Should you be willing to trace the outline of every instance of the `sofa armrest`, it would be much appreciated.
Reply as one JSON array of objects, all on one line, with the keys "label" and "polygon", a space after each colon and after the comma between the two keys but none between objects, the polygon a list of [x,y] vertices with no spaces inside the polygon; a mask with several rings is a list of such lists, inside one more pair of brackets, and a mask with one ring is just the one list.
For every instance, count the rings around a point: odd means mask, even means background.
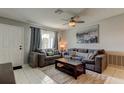
[{"label": "sofa armrest", "polygon": [[97,55],[95,58],[95,71],[101,73],[105,70],[107,66],[106,55],[104,54],[102,55]]},{"label": "sofa armrest", "polygon": [[45,53],[38,53],[38,60],[39,58],[38,65],[39,67],[43,67],[45,65],[45,61],[46,57]]},{"label": "sofa armrest", "polygon": [[38,56],[40,56],[44,58],[46,58],[46,55],[43,53],[38,53]]},{"label": "sofa armrest", "polygon": [[45,53],[33,52],[32,51],[33,55],[34,55],[38,56],[38,60],[40,58],[45,59],[46,57]]},{"label": "sofa armrest", "polygon": [[34,67],[38,67],[38,56],[37,52],[30,52],[29,55],[29,65],[34,68]]}]

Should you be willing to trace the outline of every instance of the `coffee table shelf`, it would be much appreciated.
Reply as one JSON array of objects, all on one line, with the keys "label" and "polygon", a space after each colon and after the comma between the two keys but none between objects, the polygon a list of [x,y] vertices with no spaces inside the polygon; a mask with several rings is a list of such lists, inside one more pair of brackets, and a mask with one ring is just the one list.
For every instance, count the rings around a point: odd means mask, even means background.
[{"label": "coffee table shelf", "polygon": [[[70,75],[74,77],[76,80],[78,76],[82,74],[85,74],[85,64],[76,60],[70,60],[63,58],[58,58],[60,59],[56,59],[55,62],[55,68]],[[61,63],[61,67],[60,65]],[[75,63],[74,64],[74,62],[75,62]]]}]

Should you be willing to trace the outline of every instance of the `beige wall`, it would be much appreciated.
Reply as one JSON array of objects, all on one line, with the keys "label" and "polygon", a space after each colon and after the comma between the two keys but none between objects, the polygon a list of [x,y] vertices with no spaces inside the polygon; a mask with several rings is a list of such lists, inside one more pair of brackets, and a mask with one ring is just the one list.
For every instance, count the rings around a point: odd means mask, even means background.
[{"label": "beige wall", "polygon": [[[76,29],[70,30],[65,32],[66,35],[68,48],[74,48],[72,47],[83,48],[96,48],[94,49],[99,48],[97,49],[102,48],[106,50],[115,51],[124,51],[124,14],[122,15],[121,15],[113,17],[97,22],[88,24],[84,24],[84,26],[82,23],[82,27]],[[95,25],[98,24],[100,25],[99,32],[99,41],[101,41],[97,44],[77,44],[76,41],[76,32],[81,31],[83,29],[87,28],[89,26]]]}]

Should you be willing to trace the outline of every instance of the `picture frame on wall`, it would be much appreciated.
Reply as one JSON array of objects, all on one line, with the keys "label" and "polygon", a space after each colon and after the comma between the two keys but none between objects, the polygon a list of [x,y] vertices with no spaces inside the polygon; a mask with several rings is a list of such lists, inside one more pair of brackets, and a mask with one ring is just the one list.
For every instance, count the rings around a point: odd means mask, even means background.
[{"label": "picture frame on wall", "polygon": [[88,44],[99,43],[99,24],[95,25],[94,25],[87,28],[81,31],[76,33],[76,35],[77,43],[80,44],[87,43]]}]

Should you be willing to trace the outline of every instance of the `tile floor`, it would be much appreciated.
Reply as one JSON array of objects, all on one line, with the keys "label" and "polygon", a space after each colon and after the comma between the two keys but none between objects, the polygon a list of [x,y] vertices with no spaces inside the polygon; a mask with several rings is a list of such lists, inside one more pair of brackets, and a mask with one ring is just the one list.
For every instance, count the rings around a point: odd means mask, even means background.
[{"label": "tile floor", "polygon": [[23,68],[23,69],[14,70],[15,78],[17,84],[56,84],[56,82],[52,80],[52,79],[42,72],[37,68],[32,68],[27,65],[26,64]]},{"label": "tile floor", "polygon": [[[15,77],[17,85],[18,84],[55,84],[57,83],[44,73],[38,68],[32,68],[27,65],[24,65],[22,69],[14,70]],[[124,84],[124,67],[121,67],[109,65],[107,68],[102,74],[108,76],[107,80],[103,83],[107,84]]]}]

